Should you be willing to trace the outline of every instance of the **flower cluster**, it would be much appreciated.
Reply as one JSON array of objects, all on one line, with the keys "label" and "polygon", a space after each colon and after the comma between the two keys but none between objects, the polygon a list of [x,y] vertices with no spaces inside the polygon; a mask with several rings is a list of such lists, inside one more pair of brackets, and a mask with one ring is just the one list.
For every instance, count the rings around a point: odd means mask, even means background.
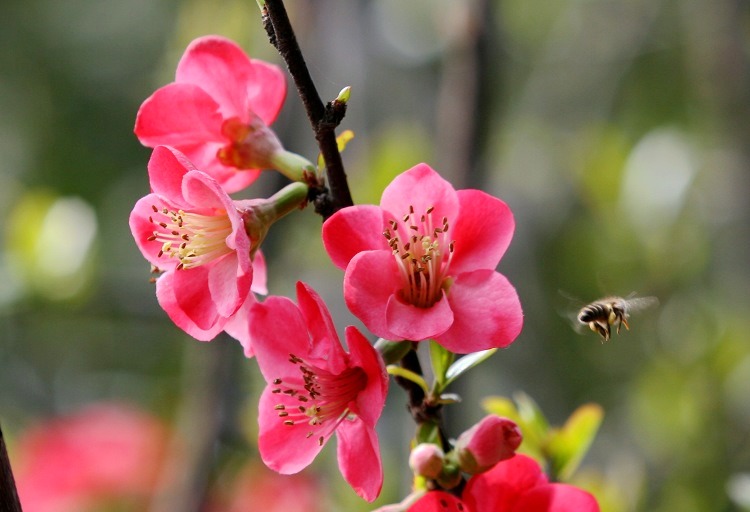
[{"label": "flower cluster", "polygon": [[[343,294],[347,307],[381,342],[375,348],[355,326],[346,328],[344,350],[325,302],[309,285],[297,282],[297,303],[283,296],[255,297],[268,294],[265,261],[260,246],[273,223],[325,192],[323,156],[316,166],[286,149],[269,126],[278,115],[286,94],[285,78],[277,66],[249,58],[234,42],[212,35],[192,42],[177,66],[175,81],[157,90],[140,106],[134,130],[141,143],[154,149],[147,166],[151,192],[137,202],[130,216],[130,227],[138,248],[151,265],[158,303],[176,325],[197,340],[210,341],[223,331],[240,341],[248,358],[254,356],[267,385],[259,400],[259,452],[266,466],[282,474],[295,474],[309,465],[332,437],[336,438],[338,461],[343,477],[362,498],[373,502],[383,487],[383,469],[376,426],[385,404],[390,372],[423,389],[424,404],[412,404],[420,429],[410,463],[417,477],[415,487],[422,497],[410,510],[442,510],[453,504],[466,510],[574,510],[555,506],[539,508],[538,503],[572,499],[594,511],[582,492],[547,482],[533,461],[514,454],[523,437],[515,422],[492,415],[462,434],[454,446],[448,444],[433,413],[448,402],[442,391],[454,378],[516,340],[524,322],[516,289],[496,269],[511,240],[516,224],[507,203],[480,190],[457,190],[426,163],[419,164],[398,175],[383,191],[380,204],[342,207],[325,220],[320,236],[333,263],[344,271]],[[229,196],[253,183],[262,169],[274,169],[293,181],[268,199],[235,199]],[[438,347],[432,362],[436,383],[430,388],[418,372],[396,366],[423,341]],[[461,500],[446,492],[470,477]],[[457,354],[469,354],[455,366],[450,366]],[[422,438],[443,439],[438,445]]]}]

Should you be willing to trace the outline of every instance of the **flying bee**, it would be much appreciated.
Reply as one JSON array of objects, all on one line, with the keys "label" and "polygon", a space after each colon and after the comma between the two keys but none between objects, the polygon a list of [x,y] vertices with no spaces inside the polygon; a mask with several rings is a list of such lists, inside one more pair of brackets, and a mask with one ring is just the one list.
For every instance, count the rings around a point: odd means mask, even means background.
[{"label": "flying bee", "polygon": [[577,319],[581,325],[587,325],[593,331],[599,334],[604,342],[610,339],[612,326],[616,326],[616,331],[619,335],[622,326],[629,330],[628,318],[632,312],[642,310],[658,304],[658,299],[654,297],[636,297],[624,298],[612,296],[600,299],[585,306],[578,312]]}]

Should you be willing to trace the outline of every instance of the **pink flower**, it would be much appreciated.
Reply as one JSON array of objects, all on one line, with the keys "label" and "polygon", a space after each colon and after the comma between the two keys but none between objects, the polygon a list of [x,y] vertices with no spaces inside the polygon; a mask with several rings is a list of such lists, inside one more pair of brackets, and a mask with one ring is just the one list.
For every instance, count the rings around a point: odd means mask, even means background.
[{"label": "pink flower", "polygon": [[266,512],[324,512],[332,509],[325,496],[323,483],[308,475],[280,475],[268,469],[258,462],[254,461],[245,466],[235,478],[230,480],[227,486],[223,475],[216,482],[222,488],[212,496],[213,503],[207,507],[207,512],[247,512],[251,510]]},{"label": "pink flower", "polygon": [[571,485],[554,483],[550,484],[535,460],[523,455],[516,455],[510,459],[500,462],[488,471],[472,477],[468,482],[460,499],[444,491],[433,491],[427,493],[408,509],[408,512],[446,512],[450,511],[475,512],[599,512],[599,506],[592,495]]},{"label": "pink flower", "polygon": [[97,404],[75,413],[34,427],[19,439],[17,454],[19,463],[14,470],[22,508],[28,512],[77,512],[89,509],[88,505],[105,502],[131,503],[133,509],[141,509],[146,506],[163,469],[165,450],[169,437],[166,428],[156,419],[130,406],[119,404]]},{"label": "pink flower", "polygon": [[420,164],[398,176],[385,189],[379,206],[369,205],[344,208],[328,219],[323,226],[323,242],[334,263],[345,270],[344,293],[347,306],[373,333],[385,339],[418,341],[432,338],[449,350],[460,354],[509,345],[519,334],[522,324],[522,311],[515,289],[495,268],[510,242],[514,229],[513,214],[503,201],[477,190],[456,190],[426,164]]},{"label": "pink flower", "polygon": [[275,135],[267,126],[274,121],[280,110],[286,95],[286,83],[283,73],[278,67],[262,61],[249,58],[236,43],[218,36],[206,36],[195,40],[188,46],[177,67],[175,81],[159,89],[143,103],[138,113],[134,130],[141,143],[147,146],[170,145],[181,151],[199,168],[213,177],[230,193],[243,189],[256,179],[260,168],[273,167],[267,159],[282,147]]},{"label": "pink flower", "polygon": [[508,419],[494,415],[488,415],[468,430],[461,434],[457,440],[455,447],[461,469],[466,472],[472,474],[480,473],[489,469],[501,461],[512,457],[521,443],[523,438],[521,432],[516,423]]},{"label": "pink flower", "polygon": [[377,497],[382,487],[383,473],[375,425],[384,407],[388,381],[382,360],[364,336],[353,326],[346,329],[346,338],[349,354],[344,351],[336,334],[331,317],[322,299],[304,283],[297,283],[298,306],[288,298],[271,297],[251,309],[250,331],[259,367],[268,384],[261,397],[259,407],[259,448],[262,459],[270,468],[283,474],[297,473],[310,464],[335,431],[338,442],[338,463],[343,476],[359,495],[370,502]]},{"label": "pink flower", "polygon": [[[179,152],[169,147],[159,146],[153,152],[148,167],[152,192],[137,202],[130,216],[130,227],[139,249],[157,273],[163,271],[156,281],[156,292],[159,303],[176,325],[198,340],[211,340],[224,329],[237,336],[250,354],[249,339],[239,324],[254,301],[250,286],[258,293],[265,293],[265,264],[257,252],[255,262],[251,261],[251,254],[263,235],[257,225],[254,208],[267,200],[233,201],[214,179],[197,169]],[[254,265],[260,278],[254,283]],[[255,234],[256,239],[250,239],[248,229]]]}]

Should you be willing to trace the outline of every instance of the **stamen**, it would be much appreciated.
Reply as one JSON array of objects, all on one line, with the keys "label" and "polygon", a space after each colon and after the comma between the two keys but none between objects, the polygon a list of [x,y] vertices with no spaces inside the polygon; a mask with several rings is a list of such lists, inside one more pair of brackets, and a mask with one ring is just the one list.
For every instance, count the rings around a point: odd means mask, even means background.
[{"label": "stamen", "polygon": [[162,215],[161,219],[150,216],[149,220],[156,228],[146,241],[160,243],[161,247],[157,257],[178,258],[177,270],[193,268],[210,262],[232,252],[226,243],[226,239],[233,231],[230,219],[225,211],[217,211],[212,215],[206,215],[178,210],[174,211],[164,207],[160,209],[155,205],[151,205],[152,212]]}]

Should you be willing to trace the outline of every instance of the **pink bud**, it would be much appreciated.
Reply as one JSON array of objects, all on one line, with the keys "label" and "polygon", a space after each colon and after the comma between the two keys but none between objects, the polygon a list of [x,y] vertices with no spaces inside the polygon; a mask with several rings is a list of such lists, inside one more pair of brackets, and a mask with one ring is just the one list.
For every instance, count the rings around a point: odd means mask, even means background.
[{"label": "pink bud", "polygon": [[474,474],[486,471],[502,460],[511,458],[520,445],[523,438],[520,430],[514,422],[508,419],[493,415],[489,415],[459,436],[456,445],[456,452],[461,469],[467,473]]},{"label": "pink bud", "polygon": [[409,460],[409,465],[416,475],[430,479],[434,479],[438,477],[443,469],[444,457],[444,452],[439,446],[429,443],[421,443],[412,450]]}]

